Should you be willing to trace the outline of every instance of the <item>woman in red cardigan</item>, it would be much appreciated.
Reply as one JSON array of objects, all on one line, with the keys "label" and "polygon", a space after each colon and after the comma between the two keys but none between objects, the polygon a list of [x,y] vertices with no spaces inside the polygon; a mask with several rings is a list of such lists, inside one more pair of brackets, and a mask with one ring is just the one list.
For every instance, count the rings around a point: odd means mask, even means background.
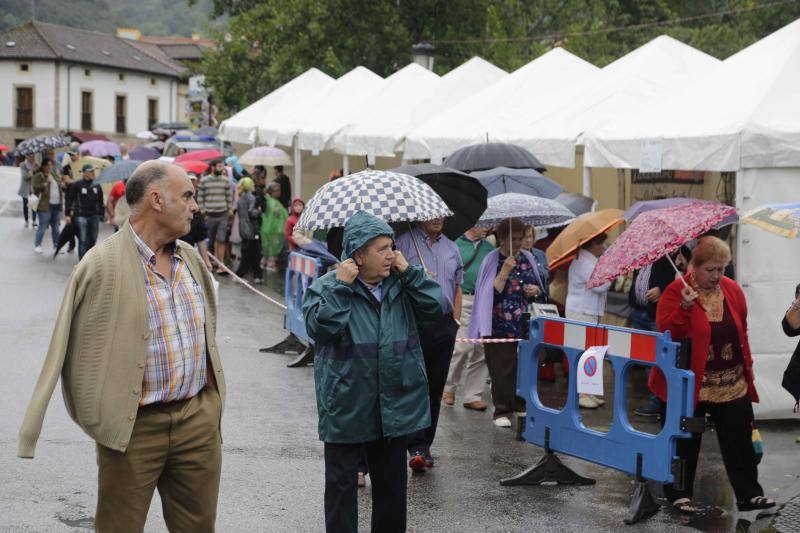
[{"label": "woman in red cardigan", "polygon": [[[752,403],[758,401],[753,379],[752,361],[747,334],[747,306],[743,291],[737,283],[723,274],[726,265],[730,262],[731,253],[727,243],[715,237],[703,237],[693,252],[691,272],[687,275],[688,289],[679,278],[669,285],[658,303],[656,321],[660,331],[670,331],[674,340],[691,339],[691,368],[695,376],[695,417],[711,416],[715,425],[724,464],[740,511],[772,508],[776,503],[765,496],[758,482],[757,458],[751,440],[754,419]],[[687,513],[695,512],[691,499],[702,435],[696,432],[691,438],[678,440],[677,453],[686,463],[684,490],[677,490],[671,485],[665,486],[665,495],[677,510]],[[663,401],[667,401],[667,389],[663,374],[657,370],[651,373],[650,388]]]}]

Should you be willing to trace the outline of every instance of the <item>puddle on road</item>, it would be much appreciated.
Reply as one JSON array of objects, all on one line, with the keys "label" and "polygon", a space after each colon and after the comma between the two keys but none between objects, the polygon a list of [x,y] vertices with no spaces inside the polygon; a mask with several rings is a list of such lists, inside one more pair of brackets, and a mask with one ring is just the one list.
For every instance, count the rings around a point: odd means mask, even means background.
[{"label": "puddle on road", "polygon": [[60,522],[71,528],[78,528],[83,529],[94,530],[94,517],[89,517],[85,516],[76,518],[67,518],[59,514],[55,514],[55,518]]}]

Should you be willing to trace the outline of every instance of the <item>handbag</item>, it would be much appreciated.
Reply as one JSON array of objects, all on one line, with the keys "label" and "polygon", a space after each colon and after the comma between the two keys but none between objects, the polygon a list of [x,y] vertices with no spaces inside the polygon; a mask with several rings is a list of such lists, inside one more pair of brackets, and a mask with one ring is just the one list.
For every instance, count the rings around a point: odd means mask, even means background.
[{"label": "handbag", "polygon": [[35,211],[38,209],[39,201],[39,196],[38,196],[34,194],[29,194],[28,197],[28,204],[33,211]]}]

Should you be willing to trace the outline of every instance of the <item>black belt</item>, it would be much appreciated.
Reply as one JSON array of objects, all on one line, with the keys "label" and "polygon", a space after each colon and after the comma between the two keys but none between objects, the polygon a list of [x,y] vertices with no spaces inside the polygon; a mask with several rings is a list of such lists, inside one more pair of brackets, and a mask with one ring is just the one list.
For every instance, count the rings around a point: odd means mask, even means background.
[{"label": "black belt", "polygon": [[193,398],[187,398],[185,399],[177,400],[166,402],[156,402],[149,404],[144,405],[139,407],[139,409],[143,409],[166,408],[171,407],[183,404],[187,402]]}]

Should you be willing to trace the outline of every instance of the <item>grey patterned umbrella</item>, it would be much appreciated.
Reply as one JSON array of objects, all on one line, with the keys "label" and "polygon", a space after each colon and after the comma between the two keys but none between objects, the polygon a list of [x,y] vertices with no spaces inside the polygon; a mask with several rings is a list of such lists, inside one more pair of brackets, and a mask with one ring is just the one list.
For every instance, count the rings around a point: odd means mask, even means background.
[{"label": "grey patterned umbrella", "polygon": [[37,153],[49,149],[53,149],[70,145],[71,140],[69,137],[61,136],[37,136],[26,140],[19,144],[16,148],[17,154],[22,155],[27,155]]},{"label": "grey patterned umbrella", "polygon": [[99,176],[94,181],[95,184],[110,183],[127,179],[143,161],[133,160],[128,160],[115,163],[101,171]]},{"label": "grey patterned umbrella", "polygon": [[368,169],[327,183],[315,193],[306,206],[297,224],[301,229],[327,229],[342,226],[358,211],[365,211],[387,222],[421,221],[454,215],[439,195],[429,186],[417,178],[408,175],[387,171],[372,170]]},{"label": "grey patterned umbrella", "polygon": [[527,224],[531,224],[539,228],[546,228],[560,226],[568,223],[574,219],[575,215],[564,206],[553,200],[517,193],[505,193],[488,198],[488,208],[478,221],[478,225],[486,227],[493,226],[508,218],[518,218]]},{"label": "grey patterned umbrella", "polygon": [[520,168],[530,168],[541,172],[545,170],[545,166],[528,150],[516,145],[505,143],[480,143],[462,148],[452,153],[444,162],[444,166],[465,172],[469,172],[492,169],[497,167]]}]

